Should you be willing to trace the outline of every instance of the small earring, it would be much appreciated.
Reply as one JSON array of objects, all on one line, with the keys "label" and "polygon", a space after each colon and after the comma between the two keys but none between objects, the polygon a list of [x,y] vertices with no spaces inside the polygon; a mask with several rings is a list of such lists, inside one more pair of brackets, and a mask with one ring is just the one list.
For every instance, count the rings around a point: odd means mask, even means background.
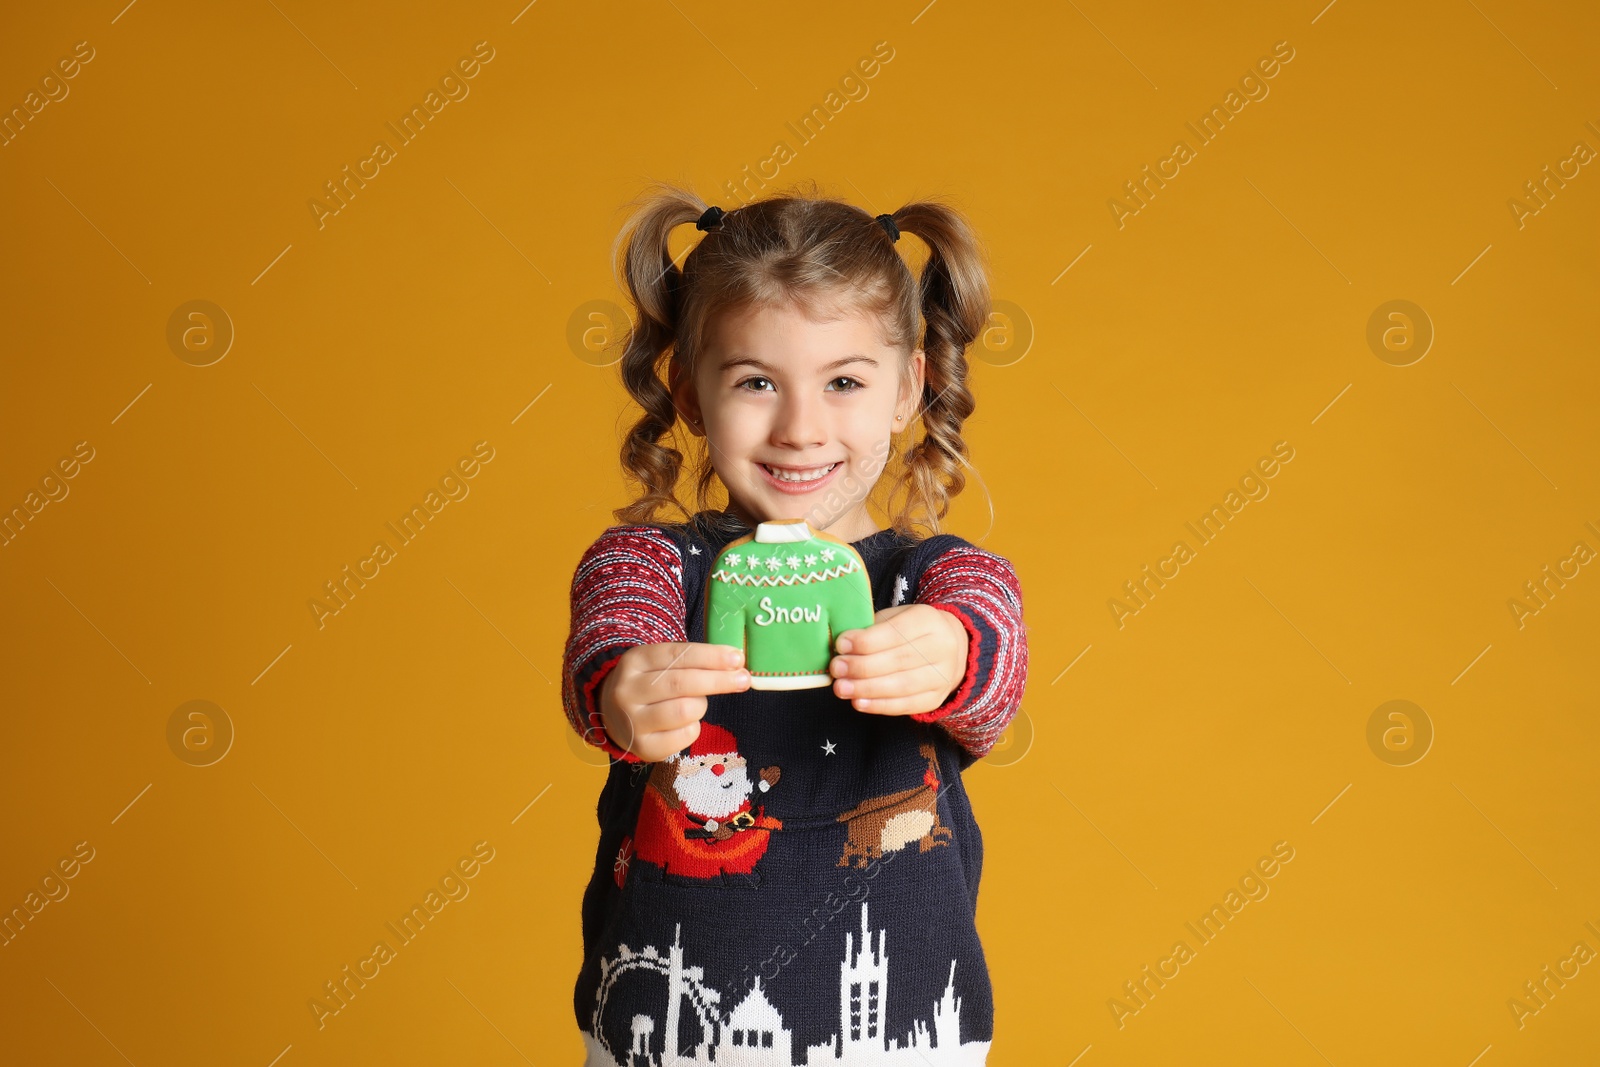
[{"label": "small earring", "polygon": [[896,417],[896,421],[901,421],[903,417],[904,416],[898,415]]}]

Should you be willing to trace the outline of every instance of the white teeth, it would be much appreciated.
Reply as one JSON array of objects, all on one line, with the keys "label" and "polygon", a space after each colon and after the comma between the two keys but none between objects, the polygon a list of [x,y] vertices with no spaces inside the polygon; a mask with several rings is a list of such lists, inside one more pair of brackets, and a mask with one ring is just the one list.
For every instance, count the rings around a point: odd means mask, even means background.
[{"label": "white teeth", "polygon": [[781,481],[793,483],[803,483],[816,481],[828,475],[838,464],[837,463],[802,473],[779,470],[765,464],[761,465],[775,478]]}]

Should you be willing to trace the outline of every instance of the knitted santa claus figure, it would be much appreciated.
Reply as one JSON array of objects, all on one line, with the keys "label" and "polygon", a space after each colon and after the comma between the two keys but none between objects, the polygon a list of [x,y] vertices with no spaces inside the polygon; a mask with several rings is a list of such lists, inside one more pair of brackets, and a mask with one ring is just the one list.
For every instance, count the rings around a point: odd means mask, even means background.
[{"label": "knitted santa claus figure", "polygon": [[724,874],[748,874],[767,849],[770,831],[782,828],[781,820],[764,816],[764,805],[752,808],[752,793],[769,791],[782,774],[777,766],[763,768],[753,780],[730,730],[702,720],[700,734],[690,748],[654,765],[631,843],[634,857],[659,865],[668,873],[704,879],[720,878]]}]

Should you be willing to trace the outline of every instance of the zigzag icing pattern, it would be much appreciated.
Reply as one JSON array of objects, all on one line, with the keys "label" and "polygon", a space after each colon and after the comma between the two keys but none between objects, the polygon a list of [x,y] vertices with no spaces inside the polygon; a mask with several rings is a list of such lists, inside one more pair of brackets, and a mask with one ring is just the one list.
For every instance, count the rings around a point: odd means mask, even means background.
[{"label": "zigzag icing pattern", "polygon": [[748,586],[791,586],[829,580],[858,569],[853,558],[844,564],[807,574],[773,575],[748,574],[719,567],[712,574],[712,580]]}]

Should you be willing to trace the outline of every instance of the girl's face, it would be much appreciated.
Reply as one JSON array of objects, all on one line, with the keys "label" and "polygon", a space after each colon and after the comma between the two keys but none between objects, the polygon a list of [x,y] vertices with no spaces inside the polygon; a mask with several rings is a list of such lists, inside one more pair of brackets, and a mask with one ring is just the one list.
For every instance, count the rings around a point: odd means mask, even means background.
[{"label": "girl's face", "polygon": [[878,531],[864,503],[887,461],[891,434],[910,427],[922,389],[925,354],[919,348],[910,354],[914,385],[901,384],[905,355],[883,343],[881,323],[855,310],[816,313],[839,316],[817,322],[792,305],[779,308],[757,308],[718,317],[710,326],[694,381],[679,381],[673,399],[695,431],[709,438],[711,464],[729,492],[730,508],[749,523],[803,517],[811,527],[851,542]]}]

